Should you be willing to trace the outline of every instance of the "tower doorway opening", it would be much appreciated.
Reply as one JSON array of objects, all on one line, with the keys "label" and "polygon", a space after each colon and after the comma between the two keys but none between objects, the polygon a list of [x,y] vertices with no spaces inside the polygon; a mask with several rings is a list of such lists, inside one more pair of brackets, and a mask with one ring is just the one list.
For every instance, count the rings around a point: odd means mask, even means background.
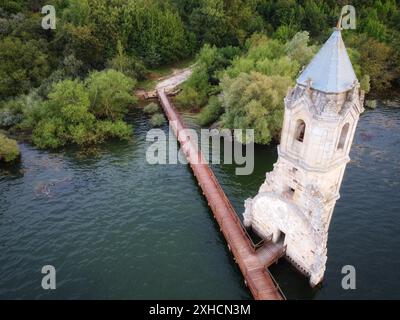
[{"label": "tower doorway opening", "polygon": [[286,236],[287,235],[283,232],[279,230],[274,234],[273,238],[273,242],[279,244],[277,243],[281,244],[284,244]]},{"label": "tower doorway opening", "polygon": [[280,231],[280,233],[276,243],[279,243],[284,244],[286,236],[286,234],[284,232]]}]

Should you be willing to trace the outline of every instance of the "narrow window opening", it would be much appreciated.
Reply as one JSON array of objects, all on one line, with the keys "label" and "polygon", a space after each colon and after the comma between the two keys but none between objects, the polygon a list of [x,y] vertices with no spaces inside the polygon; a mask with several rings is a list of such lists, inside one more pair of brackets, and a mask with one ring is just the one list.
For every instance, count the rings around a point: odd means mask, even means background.
[{"label": "narrow window opening", "polygon": [[296,132],[296,140],[300,142],[302,142],[304,141],[306,126],[305,122],[303,120],[299,120],[297,121]]},{"label": "narrow window opening", "polygon": [[338,150],[342,150],[344,149],[348,134],[349,130],[349,125],[347,122],[342,129],[338,145]]}]

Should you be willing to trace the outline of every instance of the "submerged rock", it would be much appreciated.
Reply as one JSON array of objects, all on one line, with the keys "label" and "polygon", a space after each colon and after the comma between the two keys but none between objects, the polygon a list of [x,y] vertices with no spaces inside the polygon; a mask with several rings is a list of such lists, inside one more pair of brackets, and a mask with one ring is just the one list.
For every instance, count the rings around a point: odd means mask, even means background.
[{"label": "submerged rock", "polygon": [[61,186],[64,183],[70,182],[72,179],[69,177],[65,177],[67,178],[52,180],[49,182],[42,182],[38,184],[35,188],[35,194],[37,197],[42,196],[48,197],[52,197],[54,193],[54,188]]}]

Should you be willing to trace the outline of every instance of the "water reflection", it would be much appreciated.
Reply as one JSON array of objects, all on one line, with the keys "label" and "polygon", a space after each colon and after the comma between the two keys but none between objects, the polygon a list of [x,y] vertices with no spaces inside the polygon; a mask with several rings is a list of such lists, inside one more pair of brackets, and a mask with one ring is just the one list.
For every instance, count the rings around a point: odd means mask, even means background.
[{"label": "water reflection", "polygon": [[[250,295],[243,282],[242,276],[231,256],[204,199],[187,165],[150,165],[145,162],[146,133],[150,128],[147,117],[136,111],[131,116],[130,120],[134,126],[134,138],[128,143],[112,141],[86,154],[71,148],[54,152],[41,151],[22,143],[22,163],[18,166],[0,169],[0,298],[122,298],[127,299],[162,298],[249,299]],[[295,299],[400,298],[398,289],[400,281],[397,275],[400,257],[397,253],[400,248],[400,199],[394,191],[400,181],[400,111],[382,106],[375,110],[366,112],[361,118],[351,155],[352,159],[345,176],[341,193],[332,221],[328,246],[328,261],[324,284],[321,288],[311,290],[306,279],[300,275],[284,260],[270,268],[288,298]],[[212,168],[238,213],[242,213],[244,200],[255,195],[277,158],[276,145],[255,147],[255,172],[249,176],[236,176],[233,165],[216,165]],[[41,278],[40,269],[45,264],[52,264],[57,268],[58,289],[53,292],[42,292],[40,285]],[[351,292],[340,289],[342,265],[353,264],[357,271],[357,290]]]}]

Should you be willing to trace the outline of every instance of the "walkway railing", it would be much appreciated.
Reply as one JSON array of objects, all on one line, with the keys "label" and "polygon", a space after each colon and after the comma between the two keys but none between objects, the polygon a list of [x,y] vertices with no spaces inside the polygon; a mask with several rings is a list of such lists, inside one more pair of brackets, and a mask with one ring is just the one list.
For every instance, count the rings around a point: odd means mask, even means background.
[{"label": "walkway railing", "polygon": [[207,164],[201,151],[191,139],[187,140],[187,136],[179,134],[187,128],[180,116],[174,109],[170,103],[163,88],[157,90],[160,101],[164,111],[188,161],[191,168],[216,219],[232,253],[254,298],[261,300],[283,300],[284,296],[271,275],[261,262],[256,254],[259,244],[254,244],[250,236],[237,215],[231,203],[224,192],[213,172]]},{"label": "walkway railing", "polygon": [[281,288],[276,280],[269,270],[268,268],[267,271],[269,275],[273,281],[277,290],[278,290],[280,294],[283,298],[285,300],[287,300],[285,295],[281,289]]}]

